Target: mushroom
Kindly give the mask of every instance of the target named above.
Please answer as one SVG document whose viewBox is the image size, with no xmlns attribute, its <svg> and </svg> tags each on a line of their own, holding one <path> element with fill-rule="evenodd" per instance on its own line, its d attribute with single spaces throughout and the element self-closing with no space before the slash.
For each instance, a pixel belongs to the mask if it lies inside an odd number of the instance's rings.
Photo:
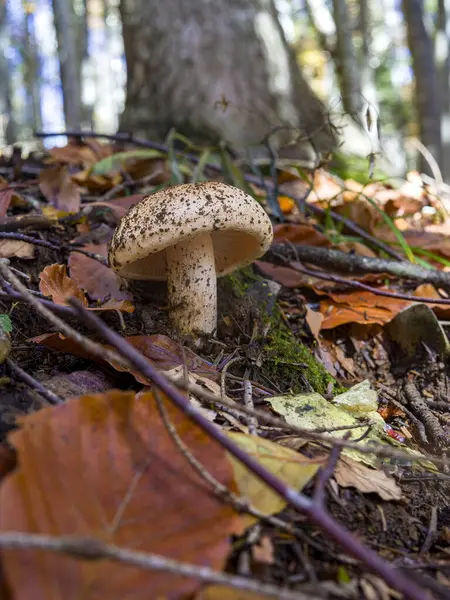
<svg viewBox="0 0 450 600">
<path fill-rule="evenodd" d="M 210 182 L 176 185 L 161 190 L 147 197 L 129 209 L 117 226 L 109 247 L 109 263 L 113 270 L 124 278 L 140 280 L 168 280 L 169 315 L 172 325 L 181 333 L 197 332 L 207 334 L 215 330 L 217 322 L 217 276 L 225 275 L 237 268 L 249 264 L 268 250 L 273 238 L 273 228 L 268 215 L 256 200 L 238 188 L 219 182 Z"/>
</svg>

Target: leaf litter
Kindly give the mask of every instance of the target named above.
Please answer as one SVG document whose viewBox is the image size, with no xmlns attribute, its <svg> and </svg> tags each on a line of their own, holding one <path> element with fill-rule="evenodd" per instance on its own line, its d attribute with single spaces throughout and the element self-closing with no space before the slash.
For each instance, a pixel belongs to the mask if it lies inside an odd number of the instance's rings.
<svg viewBox="0 0 450 600">
<path fill-rule="evenodd" d="M 193 392 L 190 400 L 244 449 L 291 486 L 309 495 L 330 454 L 330 447 L 259 421 L 258 436 L 250 435 L 247 420 L 219 402 L 239 403 L 250 384 L 256 407 L 302 429 L 320 431 L 340 439 L 347 433 L 362 446 L 373 443 L 404 452 L 403 460 L 343 449 L 328 480 L 329 511 L 390 560 L 401 550 L 414 562 L 426 540 L 430 506 L 437 506 L 439 517 L 433 543 L 422 558 L 442 560 L 448 527 L 442 498 L 445 482 L 426 457 L 442 450 L 421 442 L 414 405 L 406 400 L 401 385 L 412 381 L 429 402 L 427 410 L 436 415 L 446 436 L 450 427 L 446 409 L 448 376 L 445 358 L 414 329 L 415 355 L 407 357 L 388 334 L 387 325 L 415 301 L 384 297 L 345 286 L 345 280 L 367 282 L 377 290 L 393 290 L 438 301 L 427 305 L 439 319 L 446 319 L 447 307 L 438 302 L 447 293 L 428 284 L 415 285 L 391 275 L 339 273 L 344 283 L 323 280 L 262 259 L 256 263 L 252 278 L 258 273 L 281 284 L 277 307 L 292 339 L 308 344 L 310 353 L 338 379 L 331 386 L 311 391 L 312 378 L 303 360 L 288 358 L 288 345 L 276 345 L 280 323 L 263 322 L 249 294 L 219 281 L 219 318 L 217 338 L 196 346 L 168 331 L 165 290 L 156 284 L 124 286 L 111 269 L 94 259 L 65 249 L 74 240 L 81 249 L 105 257 L 112 229 L 130 206 L 170 180 L 173 164 L 161 151 L 143 151 L 89 140 L 50 150 L 42 162 L 38 183 L 19 173 L 20 184 L 32 188 L 48 226 L 38 236 L 61 248 L 61 253 L 18 240 L 0 239 L 0 254 L 27 277 L 27 286 L 55 304 L 68 308 L 67 298 L 75 296 L 91 310 L 101 311 L 105 321 L 160 369 L 216 395 L 217 405 Z M 113 390 L 74 397 L 58 407 L 42 408 L 28 415 L 18 400 L 22 385 L 4 361 L 4 390 L 18 406 L 15 419 L 2 423 L 1 432 L 9 430 L 8 445 L 0 446 L 0 521 L 2 530 L 68 535 L 81 534 L 123 546 L 221 570 L 237 564 L 249 537 L 243 530 L 250 525 L 264 528 L 259 556 L 269 581 L 277 582 L 280 572 L 304 572 L 304 563 L 292 552 L 296 540 L 238 512 L 215 496 L 181 451 L 157 408 L 150 382 L 133 369 L 95 359 L 75 340 L 55 331 L 16 297 L 0 317 L 11 324 L 3 361 L 12 359 L 39 382 L 63 381 L 80 372 L 87 387 L 96 385 L 95 368 L 114 375 L 124 391 Z M 440 199 L 431 187 L 424 188 L 413 172 L 401 186 L 341 180 L 320 168 L 312 176 L 311 204 L 344 215 L 376 238 L 398 246 L 401 239 L 407 255 L 439 269 L 447 269 L 449 225 L 444 216 L 438 225 L 423 208 L 432 206 L 440 216 Z M 14 598 L 58 598 L 67 595 L 68 584 L 75 595 L 121 597 L 129 594 L 169 598 L 256 598 L 260 595 L 218 586 L 202 587 L 195 578 L 182 578 L 101 561 L 87 562 L 33 550 L 3 550 L 1 564 Z M 188 450 L 218 481 L 243 496 L 266 514 L 279 514 L 289 523 L 293 515 L 277 495 L 259 482 L 164 400 L 165 411 Z M 378 257 L 363 241 L 346 235 L 332 222 L 304 215 L 290 196 L 308 187 L 297 174 L 279 170 L 280 204 L 286 223 L 275 226 L 275 243 L 337 249 L 351 255 Z M 305 533 L 318 588 L 338 581 L 337 550 L 312 525 L 296 523 Z M 27 205 L 3 179 L 0 185 L 0 210 L 8 227 L 15 227 Z M 364 571 L 346 565 L 346 578 L 364 584 Z M 180 172 L 186 176 L 193 171 L 185 159 Z M 236 182 L 243 177 L 233 165 Z"/>
</svg>

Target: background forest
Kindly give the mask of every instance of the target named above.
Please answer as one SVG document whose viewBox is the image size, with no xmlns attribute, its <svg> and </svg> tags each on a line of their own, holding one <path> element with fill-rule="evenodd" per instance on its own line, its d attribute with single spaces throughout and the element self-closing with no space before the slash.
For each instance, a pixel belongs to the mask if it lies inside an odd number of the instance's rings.
<svg viewBox="0 0 450 600">
<path fill-rule="evenodd" d="M 0 91 L 0 138 L 3 145 L 32 139 L 33 130 L 91 129 L 112 134 L 117 128 L 164 139 L 172 125 L 187 136 L 201 129 L 201 137 L 214 127 L 196 118 L 207 102 L 215 104 L 209 120 L 223 121 L 223 113 L 239 112 L 238 125 L 241 145 L 247 146 L 264 137 L 253 117 L 267 100 L 262 85 L 282 89 L 288 69 L 270 26 L 257 16 L 271 4 L 262 0 L 226 2 L 227 18 L 220 18 L 216 9 L 209 15 L 208 2 L 171 0 L 165 2 L 120 0 L 6 0 L 1 3 L 0 28 L 0 68 L 2 84 Z M 316 95 L 325 103 L 327 115 L 338 128 L 344 152 L 363 156 L 382 150 L 382 167 L 390 174 L 403 174 L 417 160 L 417 139 L 431 152 L 446 181 L 450 178 L 450 90 L 449 47 L 450 5 L 449 1 L 397 0 L 277 0 L 278 19 L 291 54 Z M 246 83 L 245 100 L 226 97 L 230 89 L 222 75 L 227 70 Z M 221 74 L 203 58 L 209 54 L 229 55 L 227 43 L 238 49 Z M 310 114 L 310 101 L 297 102 L 295 98 L 290 100 L 310 129 L 319 127 L 317 114 Z M 240 19 L 247 3 L 250 8 L 247 17 L 256 27 L 235 29 L 227 40 L 225 31 Z M 209 88 L 202 94 L 180 84 L 194 70 L 199 89 Z M 138 112 L 151 110 L 159 124 L 139 121 Z M 271 75 L 265 84 L 256 76 L 261 67 Z M 147 92 L 135 93 L 141 76 L 146 80 Z M 251 135 L 247 135 L 241 121 L 250 122 Z M 65 137 L 51 139 L 51 145 L 65 143 Z M 213 134 L 226 138 L 219 124 Z M 378 121 L 381 149 L 374 134 Z M 173 81 L 184 96 L 177 100 Z M 349 127 L 348 114 L 360 127 Z M 236 134 L 226 141 L 236 144 Z M 216 28 L 222 35 L 207 34 Z M 172 107 L 162 114 L 161 105 Z M 427 172 L 429 159 L 421 166 Z M 257 46 L 265 46 L 265 57 Z M 191 101 L 198 107 L 188 110 Z"/>
</svg>

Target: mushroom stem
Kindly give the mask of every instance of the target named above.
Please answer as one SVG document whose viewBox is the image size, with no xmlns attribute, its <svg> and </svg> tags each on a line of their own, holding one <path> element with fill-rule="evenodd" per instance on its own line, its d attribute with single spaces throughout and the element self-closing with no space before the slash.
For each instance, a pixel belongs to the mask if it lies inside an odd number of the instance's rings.
<svg viewBox="0 0 450 600">
<path fill-rule="evenodd" d="M 166 249 L 169 313 L 171 322 L 175 329 L 181 333 L 187 333 L 198 332 L 208 334 L 213 332 L 216 327 L 217 319 L 217 292 L 216 273 L 213 244 L 210 233 L 200 233 L 194 237 L 180 242 L 173 246 Z"/>
</svg>

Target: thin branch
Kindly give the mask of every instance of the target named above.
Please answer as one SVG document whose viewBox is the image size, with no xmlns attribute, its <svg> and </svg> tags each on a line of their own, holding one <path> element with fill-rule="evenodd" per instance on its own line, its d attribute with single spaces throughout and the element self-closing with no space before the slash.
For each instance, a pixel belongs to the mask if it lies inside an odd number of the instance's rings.
<svg viewBox="0 0 450 600">
<path fill-rule="evenodd" d="M 27 373 L 18 365 L 14 361 L 9 358 L 7 358 L 5 362 L 10 370 L 17 378 L 21 380 L 25 383 L 30 387 L 35 390 L 52 405 L 57 405 L 63 403 L 63 400 L 51 391 L 47 389 L 37 380 L 33 377 Z"/>
<path fill-rule="evenodd" d="M 82 249 L 73 244 L 68 244 L 60 246 L 47 241 L 32 237 L 22 233 L 4 232 L 0 232 L 0 239 L 5 239 L 16 240 L 43 247 L 59 252 L 76 252 L 98 261 L 108 267 L 108 261 L 104 256 Z"/>
<path fill-rule="evenodd" d="M 166 572 L 193 578 L 209 583 L 227 585 L 237 589 L 250 591 L 287 600 L 311 600 L 315 597 L 298 592 L 294 592 L 254 580 L 219 572 L 209 568 L 170 559 L 159 555 L 137 551 L 111 544 L 105 543 L 95 538 L 72 536 L 55 537 L 46 535 L 30 534 L 19 532 L 10 532 L 8 533 L 0 533 L 0 548 L 9 549 L 35 549 L 55 552 L 76 558 L 94 561 L 107 559 L 118 563 L 135 566 L 146 570 Z"/>
<path fill-rule="evenodd" d="M 450 274 L 437 269 L 430 269 L 404 261 L 400 262 L 392 260 L 348 254 L 334 249 L 296 244 L 290 242 L 273 244 L 266 254 L 261 259 L 295 268 L 291 261 L 311 263 L 322 268 L 326 267 L 346 273 L 353 274 L 375 273 L 382 274 L 390 274 L 401 278 L 431 283 L 437 286 L 450 286 Z"/>
<path fill-rule="evenodd" d="M 380 296 L 406 300 L 406 301 L 427 303 L 431 304 L 450 305 L 450 299 L 424 297 L 420 296 L 415 296 L 398 292 L 391 292 L 370 286 L 366 284 L 352 280 L 345 279 L 336 275 L 328 274 L 321 271 L 316 271 L 291 262 L 292 263 L 288 263 L 289 267 L 298 272 L 323 280 L 342 284 L 351 287 L 371 292 L 375 295 Z"/>
</svg>

